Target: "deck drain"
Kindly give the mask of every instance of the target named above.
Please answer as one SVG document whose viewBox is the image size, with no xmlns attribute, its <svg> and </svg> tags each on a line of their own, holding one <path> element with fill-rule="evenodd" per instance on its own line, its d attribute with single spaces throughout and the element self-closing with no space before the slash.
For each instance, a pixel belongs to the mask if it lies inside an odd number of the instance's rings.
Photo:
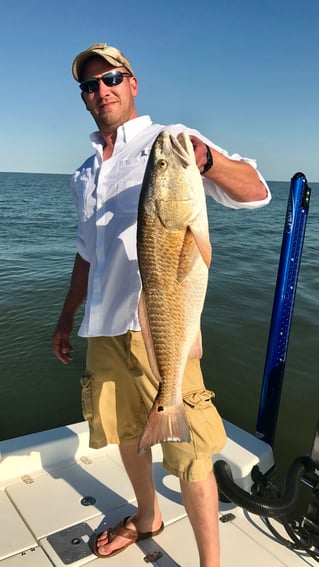
<svg viewBox="0 0 319 567">
<path fill-rule="evenodd" d="M 158 560 L 163 557 L 163 555 L 161 551 L 155 551 L 150 553 L 143 558 L 146 563 L 154 563 Z"/>
<path fill-rule="evenodd" d="M 68 565 L 84 558 L 92 554 L 92 552 L 89 546 L 89 541 L 93 531 L 87 523 L 81 523 L 51 535 L 47 539 L 56 553 L 64 564 Z"/>
<path fill-rule="evenodd" d="M 81 499 L 81 504 L 84 506 L 88 506 L 95 505 L 96 501 L 95 497 L 87 496 Z"/>
<path fill-rule="evenodd" d="M 234 520 L 236 516 L 232 513 L 226 513 L 219 518 L 219 519 L 222 523 L 226 523 Z"/>
</svg>

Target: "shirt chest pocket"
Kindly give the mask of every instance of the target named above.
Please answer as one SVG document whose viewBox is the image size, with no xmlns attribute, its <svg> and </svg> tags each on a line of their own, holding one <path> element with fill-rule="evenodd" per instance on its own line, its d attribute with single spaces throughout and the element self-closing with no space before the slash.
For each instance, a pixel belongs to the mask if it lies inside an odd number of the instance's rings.
<svg viewBox="0 0 319 567">
<path fill-rule="evenodd" d="M 145 170 L 150 153 L 150 150 L 143 150 L 143 153 L 139 157 L 124 159 L 119 162 L 117 182 L 116 201 L 116 212 L 123 215 L 137 213 L 139 197 Z"/>
<path fill-rule="evenodd" d="M 94 181 L 91 175 L 84 173 L 77 180 L 76 191 L 75 196 L 77 208 L 78 213 L 80 221 L 84 222 L 94 216 L 96 208 L 96 189 Z"/>
</svg>

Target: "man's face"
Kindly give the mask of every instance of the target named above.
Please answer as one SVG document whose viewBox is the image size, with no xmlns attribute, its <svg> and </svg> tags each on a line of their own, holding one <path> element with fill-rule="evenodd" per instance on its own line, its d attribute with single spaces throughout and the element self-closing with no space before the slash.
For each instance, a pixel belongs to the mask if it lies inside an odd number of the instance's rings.
<svg viewBox="0 0 319 567">
<path fill-rule="evenodd" d="M 99 81 L 99 89 L 94 93 L 81 93 L 82 98 L 87 108 L 90 112 L 102 134 L 112 133 L 116 129 L 125 122 L 137 116 L 134 99 L 137 94 L 137 81 L 135 77 L 128 77 L 124 76 L 122 82 L 118 85 L 110 87 L 106 86 L 103 81 Z M 106 73 L 115 70 L 121 71 L 127 73 L 127 70 L 123 67 L 114 67 L 100 57 L 96 57 L 88 60 L 84 67 L 82 74 L 82 81 L 95 77 L 99 78 Z"/>
</svg>

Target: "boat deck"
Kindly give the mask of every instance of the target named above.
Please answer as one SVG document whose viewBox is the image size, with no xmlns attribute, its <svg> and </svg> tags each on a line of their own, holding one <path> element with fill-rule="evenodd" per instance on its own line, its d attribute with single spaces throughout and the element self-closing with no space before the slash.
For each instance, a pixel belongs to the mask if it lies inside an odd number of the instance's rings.
<svg viewBox="0 0 319 567">
<path fill-rule="evenodd" d="M 85 422 L 11 440 L 0 443 L 0 557 L 1 567 L 62 567 L 66 565 L 78 566 L 104 563 L 90 552 L 88 542 L 93 531 L 112 525 L 135 510 L 134 494 L 122 465 L 117 446 L 112 446 L 96 451 L 88 449 L 88 435 Z M 181 500 L 178 480 L 163 469 L 161 463 L 161 448 L 153 447 L 154 475 L 166 530 L 156 537 L 133 544 L 124 552 L 109 560 L 110 564 L 116 566 L 128 565 L 132 567 L 149 563 L 161 567 L 198 567 L 199 563 L 193 534 Z M 306 553 L 292 551 L 279 544 L 267 531 L 261 519 L 244 511 L 232 504 L 220 503 L 221 567 L 297 567 L 317 565 Z M 249 486 L 249 474 L 253 465 L 259 463 L 266 470 L 272 466 L 272 452 L 270 447 L 255 438 L 226 422 L 228 438 L 227 445 L 220 457 L 230 461 L 235 480 L 246 490 Z"/>
</svg>

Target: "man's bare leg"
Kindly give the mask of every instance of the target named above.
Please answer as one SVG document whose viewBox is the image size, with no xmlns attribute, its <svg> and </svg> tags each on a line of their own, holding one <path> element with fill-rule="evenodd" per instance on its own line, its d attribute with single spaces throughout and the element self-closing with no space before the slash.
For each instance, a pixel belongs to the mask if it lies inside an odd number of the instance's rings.
<svg viewBox="0 0 319 567">
<path fill-rule="evenodd" d="M 211 473 L 204 481 L 180 481 L 184 505 L 193 529 L 198 548 L 200 560 L 200 567 L 219 567 L 219 556 L 218 495 L 215 476 Z M 154 531 L 160 527 L 162 520 L 152 475 L 152 458 L 150 450 L 139 456 L 137 452 L 137 445 L 122 445 L 119 450 L 127 473 L 131 481 L 137 500 L 138 512 L 127 523 L 127 527 L 143 532 Z M 98 547 L 99 553 L 107 555 L 127 544 L 127 539 L 117 535 L 109 544 L 107 530 L 98 538 Z"/>
<path fill-rule="evenodd" d="M 214 475 L 212 471 L 204 481 L 180 481 L 184 505 L 192 526 L 197 544 L 200 558 L 200 567 L 219 567 L 220 563 L 219 529 L 218 522 L 218 492 Z"/>
<path fill-rule="evenodd" d="M 136 529 L 140 532 L 156 531 L 161 525 L 162 519 L 154 484 L 152 470 L 152 457 L 151 450 L 146 451 L 143 455 L 138 455 L 137 448 L 137 444 L 132 445 L 120 445 L 120 451 L 123 463 L 132 485 L 137 499 L 137 513 L 126 523 L 126 527 L 132 529 Z M 98 538 L 97 545 L 99 553 L 107 555 L 118 549 L 127 545 L 127 539 L 117 535 L 109 544 L 107 530 Z"/>
</svg>

